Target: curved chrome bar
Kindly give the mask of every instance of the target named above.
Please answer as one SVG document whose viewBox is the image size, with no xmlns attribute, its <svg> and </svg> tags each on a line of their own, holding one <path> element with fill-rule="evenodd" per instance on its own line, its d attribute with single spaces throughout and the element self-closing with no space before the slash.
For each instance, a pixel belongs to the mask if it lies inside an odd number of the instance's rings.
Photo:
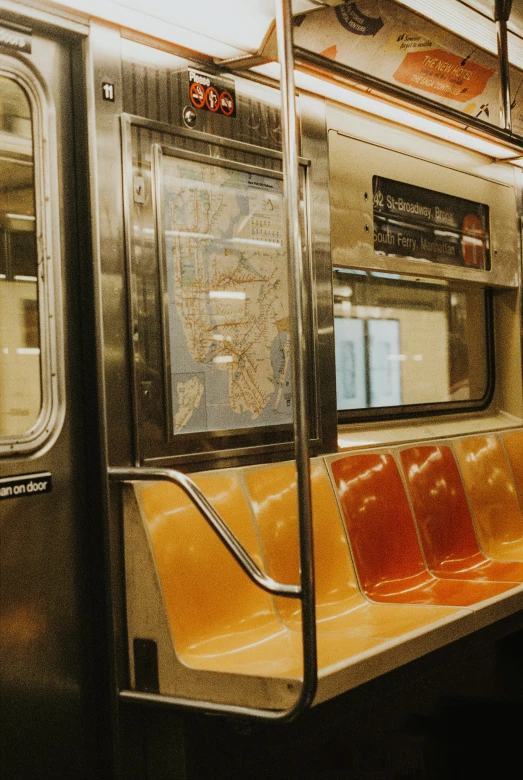
<svg viewBox="0 0 523 780">
<path fill-rule="evenodd" d="M 237 717 L 250 717 L 266 721 L 284 722 L 294 719 L 304 708 L 301 696 L 293 706 L 287 710 L 266 710 L 236 705 L 219 704 L 212 702 L 189 699 L 168 695 L 149 693 L 122 689 L 119 693 L 120 698 L 127 701 L 151 705 L 158 705 L 166 707 L 180 707 L 186 709 L 197 710 Z"/>
<path fill-rule="evenodd" d="M 261 571 L 194 482 L 186 475 L 171 469 L 132 467 L 113 467 L 108 469 L 109 480 L 118 482 L 133 481 L 159 481 L 164 480 L 175 484 L 181 488 L 200 511 L 205 519 L 245 572 L 257 585 L 267 591 L 276 595 L 303 599 L 301 588 L 297 586 L 277 583 Z M 266 710 L 258 708 L 216 703 L 162 694 L 129 690 L 119 690 L 119 697 L 124 700 L 144 704 L 155 705 L 213 712 L 235 717 L 249 717 L 266 721 L 284 722 L 294 719 L 303 709 L 311 704 L 315 694 L 317 677 L 316 666 L 314 666 L 313 679 L 314 687 L 308 682 L 306 662 L 310 664 L 312 659 L 306 655 L 306 644 L 304 635 L 304 680 L 297 702 L 286 710 Z"/>
<path fill-rule="evenodd" d="M 171 469 L 132 467 L 127 468 L 109 468 L 109 476 L 111 480 L 122 481 L 167 481 L 175 484 L 180 487 L 195 505 L 207 522 L 252 581 L 260 587 L 271 594 L 293 598 L 301 598 L 301 588 L 295 585 L 278 583 L 261 571 L 245 549 L 195 483 L 187 475 Z"/>
</svg>

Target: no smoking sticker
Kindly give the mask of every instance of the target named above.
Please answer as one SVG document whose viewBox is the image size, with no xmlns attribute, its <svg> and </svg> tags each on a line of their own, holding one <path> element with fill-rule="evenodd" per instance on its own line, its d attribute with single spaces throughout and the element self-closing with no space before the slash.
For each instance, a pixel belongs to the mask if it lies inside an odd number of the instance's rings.
<svg viewBox="0 0 523 780">
<path fill-rule="evenodd" d="M 227 117 L 236 117 L 236 98 L 234 86 L 234 82 L 230 79 L 224 79 L 211 74 L 189 68 L 188 70 L 189 84 L 189 99 L 192 106 L 197 109 L 207 110 L 215 114 L 220 114 Z"/>
<path fill-rule="evenodd" d="M 205 89 L 198 83 L 192 83 L 189 90 L 190 100 L 193 106 L 197 108 L 203 108 L 205 105 Z"/>
<path fill-rule="evenodd" d="M 213 86 L 209 86 L 206 91 L 205 98 L 205 103 L 207 107 L 210 111 L 215 112 L 219 110 L 220 104 L 220 96 L 217 90 Z"/>
<path fill-rule="evenodd" d="M 224 90 L 224 91 L 220 93 L 219 102 L 220 100 L 220 109 L 223 114 L 227 116 L 231 116 L 235 110 L 235 102 L 231 95 L 229 91 Z"/>
</svg>

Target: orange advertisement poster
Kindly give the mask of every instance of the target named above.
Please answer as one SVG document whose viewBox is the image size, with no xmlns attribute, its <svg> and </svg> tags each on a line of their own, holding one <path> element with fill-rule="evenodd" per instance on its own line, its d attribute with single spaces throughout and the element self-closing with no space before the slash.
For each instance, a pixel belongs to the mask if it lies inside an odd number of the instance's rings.
<svg viewBox="0 0 523 780">
<path fill-rule="evenodd" d="M 456 54 L 440 49 L 412 52 L 407 54 L 393 75 L 395 80 L 410 87 L 414 87 L 423 91 L 464 103 L 478 96 L 484 91 L 488 81 L 495 71 L 469 59 L 465 60 Z"/>
</svg>

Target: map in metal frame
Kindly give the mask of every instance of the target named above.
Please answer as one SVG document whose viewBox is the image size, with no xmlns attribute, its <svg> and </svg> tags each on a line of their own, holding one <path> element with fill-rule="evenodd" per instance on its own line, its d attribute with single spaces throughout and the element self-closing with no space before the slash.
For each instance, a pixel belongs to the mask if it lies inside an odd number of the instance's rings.
<svg viewBox="0 0 523 780">
<path fill-rule="evenodd" d="M 279 178 L 163 154 L 161 160 L 162 211 L 168 296 L 168 347 L 171 373 L 173 434 L 225 430 L 292 423 L 288 275 L 283 235 L 282 182 Z"/>
</svg>

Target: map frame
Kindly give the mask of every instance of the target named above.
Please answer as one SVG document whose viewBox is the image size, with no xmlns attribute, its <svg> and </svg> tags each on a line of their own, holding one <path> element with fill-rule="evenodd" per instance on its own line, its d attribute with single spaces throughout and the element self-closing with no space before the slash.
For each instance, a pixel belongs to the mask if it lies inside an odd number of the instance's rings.
<svg viewBox="0 0 523 780">
<path fill-rule="evenodd" d="M 256 435 L 268 430 L 276 430 L 292 432 L 292 412 L 285 421 L 232 427 L 217 427 L 175 432 L 173 403 L 172 352 L 170 342 L 170 329 L 168 275 L 168 253 L 166 235 L 164 186 L 164 162 L 171 159 L 179 162 L 187 161 L 212 168 L 217 167 L 239 172 L 261 179 L 268 178 L 281 181 L 283 177 L 280 171 L 209 155 L 159 143 L 153 145 L 153 156 L 152 177 L 155 218 L 157 229 L 157 245 L 160 279 L 160 287 L 163 292 L 162 310 L 162 339 L 164 386 L 164 401 L 166 421 L 166 435 L 169 442 L 206 438 L 210 440 L 218 438 L 235 439 L 243 434 Z M 286 264 L 285 271 L 288 296 L 289 270 Z M 286 252 L 283 248 L 283 257 L 286 263 Z M 288 303 L 288 314 L 290 317 L 290 303 Z M 289 377 L 293 367 L 289 365 Z M 292 385 L 290 403 L 292 408 Z M 281 441 L 281 433 L 276 438 Z"/>
</svg>

